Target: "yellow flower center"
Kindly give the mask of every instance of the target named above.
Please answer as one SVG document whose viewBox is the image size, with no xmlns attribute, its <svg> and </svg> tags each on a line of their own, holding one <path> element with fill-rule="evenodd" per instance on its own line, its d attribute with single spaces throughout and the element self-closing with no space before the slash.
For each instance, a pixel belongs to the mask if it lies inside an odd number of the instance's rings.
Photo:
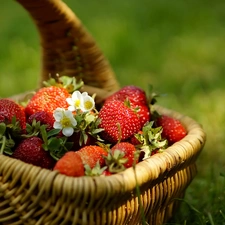
<svg viewBox="0 0 225 225">
<path fill-rule="evenodd" d="M 90 101 L 86 101 L 84 104 L 85 109 L 89 109 L 88 110 L 92 108 L 93 106 L 92 102 Z"/>
<path fill-rule="evenodd" d="M 65 117 L 63 117 L 61 121 L 62 126 L 63 128 L 71 126 L 71 122 L 69 118 Z"/>
<path fill-rule="evenodd" d="M 76 100 L 74 105 L 76 106 L 74 107 L 79 107 L 80 105 L 80 100 L 78 99 Z"/>
</svg>

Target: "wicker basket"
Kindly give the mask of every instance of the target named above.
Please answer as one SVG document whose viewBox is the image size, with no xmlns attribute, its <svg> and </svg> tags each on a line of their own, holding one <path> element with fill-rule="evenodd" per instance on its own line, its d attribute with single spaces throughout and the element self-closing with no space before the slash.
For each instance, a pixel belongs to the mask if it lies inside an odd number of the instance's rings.
<svg viewBox="0 0 225 225">
<path fill-rule="evenodd" d="M 187 136 L 182 140 L 176 143 L 160 154 L 156 154 L 148 159 L 136 165 L 136 169 L 130 168 L 118 174 L 106 177 L 89 177 L 71 178 L 46 169 L 30 165 L 0 154 L 0 224 L 7 225 L 85 225 L 133 225 L 142 224 L 141 220 L 143 213 L 149 225 L 160 225 L 170 219 L 176 207 L 176 198 L 183 198 L 186 189 L 196 174 L 196 160 L 205 142 L 205 134 L 200 125 L 190 118 L 181 114 L 165 108 L 157 106 L 159 112 L 179 119 L 185 126 L 188 132 Z M 103 55 L 92 38 L 72 11 L 60 0 L 17 0 L 30 14 L 40 33 L 42 52 L 41 84 L 49 75 L 64 74 L 82 78 L 85 83 L 84 89 L 91 93 L 97 93 L 99 103 L 107 96 L 119 88 L 116 78 L 108 62 Z M 14 99 L 23 98 L 24 93 L 13 97 Z M 136 187 L 140 187 L 141 193 L 138 198 Z"/>
</svg>

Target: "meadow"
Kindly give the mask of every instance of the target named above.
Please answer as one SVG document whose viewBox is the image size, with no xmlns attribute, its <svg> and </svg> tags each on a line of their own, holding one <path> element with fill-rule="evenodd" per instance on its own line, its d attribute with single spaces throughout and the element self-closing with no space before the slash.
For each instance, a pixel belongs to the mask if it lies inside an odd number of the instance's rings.
<svg viewBox="0 0 225 225">
<path fill-rule="evenodd" d="M 139 86 L 146 90 L 148 84 L 152 84 L 156 92 L 164 95 L 158 99 L 158 104 L 190 116 L 202 125 L 207 135 L 207 142 L 197 162 L 198 173 L 186 192 L 185 198 L 181 203 L 181 208 L 167 225 L 225 225 L 225 109 L 224 105 L 225 93 L 225 82 L 224 78 L 225 70 L 225 1 L 219 0 L 212 1 L 208 0 L 173 0 L 169 1 L 163 0 L 132 0 L 126 1 L 116 0 L 112 1 L 106 0 L 64 0 L 78 16 L 90 32 L 110 62 L 121 86 L 132 84 Z M 40 54 L 38 33 L 27 13 L 18 3 L 12 0 L 1 1 L 0 16 L 0 97 L 5 97 L 36 88 L 40 69 Z"/>
</svg>

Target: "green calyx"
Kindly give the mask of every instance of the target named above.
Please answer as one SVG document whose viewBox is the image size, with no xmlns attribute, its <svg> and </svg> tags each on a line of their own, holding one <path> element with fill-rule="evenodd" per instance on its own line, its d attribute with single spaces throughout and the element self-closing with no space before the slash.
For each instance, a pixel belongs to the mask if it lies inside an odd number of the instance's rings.
<svg viewBox="0 0 225 225">
<path fill-rule="evenodd" d="M 125 170 L 127 168 L 123 165 L 129 160 L 123 156 L 125 156 L 125 154 L 119 150 L 115 150 L 112 154 L 112 151 L 109 150 L 108 155 L 104 157 L 105 159 L 106 164 L 108 168 L 109 172 L 113 173 L 117 173 Z"/>
<path fill-rule="evenodd" d="M 168 142 L 167 140 L 162 138 L 162 126 L 154 128 L 153 125 L 154 122 L 152 121 L 148 123 L 142 128 L 142 133 L 135 134 L 135 136 L 140 143 L 138 146 L 135 146 L 140 149 L 140 151 L 144 152 L 144 156 L 143 160 L 150 157 L 152 152 L 157 149 L 160 153 L 161 152 L 168 147 Z"/>
<path fill-rule="evenodd" d="M 4 153 L 8 155 L 12 155 L 15 144 L 17 140 L 21 138 L 22 132 L 21 125 L 20 127 L 20 122 L 16 120 L 16 117 L 14 116 L 11 121 L 5 121 L 0 123 L 0 154 L 4 154 Z"/>
<path fill-rule="evenodd" d="M 43 82 L 44 86 L 48 87 L 53 86 L 62 87 L 66 89 L 69 93 L 73 93 L 76 90 L 80 89 L 84 84 L 85 83 L 81 80 L 76 80 L 76 78 L 75 77 L 63 76 L 59 76 L 57 73 L 56 78 L 50 77 L 49 80 Z"/>
<path fill-rule="evenodd" d="M 85 175 L 88 176 L 99 176 L 103 174 L 103 173 L 107 168 L 107 166 L 101 167 L 99 162 L 99 160 L 93 168 L 91 168 L 88 164 L 84 165 L 85 171 Z"/>
<path fill-rule="evenodd" d="M 100 120 L 97 115 L 97 112 L 93 113 L 89 112 L 84 113 L 79 110 L 76 113 L 75 118 L 77 122 L 77 124 L 75 128 L 74 127 L 74 131 L 80 134 L 79 143 L 80 146 L 82 146 L 82 144 L 86 144 L 88 137 L 88 135 L 92 136 L 94 138 L 98 141 L 102 141 L 99 135 L 99 133 L 103 131 L 103 129 L 99 128 Z"/>
</svg>

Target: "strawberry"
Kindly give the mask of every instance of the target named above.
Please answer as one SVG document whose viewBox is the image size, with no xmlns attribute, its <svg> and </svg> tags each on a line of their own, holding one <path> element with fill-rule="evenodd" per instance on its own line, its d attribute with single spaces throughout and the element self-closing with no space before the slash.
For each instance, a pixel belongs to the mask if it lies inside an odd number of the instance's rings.
<svg viewBox="0 0 225 225">
<path fill-rule="evenodd" d="M 136 104 L 136 111 L 140 121 L 141 127 L 143 127 L 149 120 L 150 122 L 150 110 L 148 106 L 146 105 L 141 105 L 137 106 Z"/>
<path fill-rule="evenodd" d="M 122 88 L 118 91 L 113 94 L 106 99 L 106 102 L 116 100 L 122 101 L 123 102 L 128 100 L 130 103 L 131 108 L 135 110 L 136 111 L 139 118 L 140 119 L 141 127 L 147 122 L 150 120 L 150 109 L 149 109 L 147 97 L 145 91 L 138 87 L 133 85 L 129 85 Z"/>
<path fill-rule="evenodd" d="M 92 168 L 96 165 L 96 164 L 98 161 L 101 167 L 104 166 L 105 162 L 103 156 L 106 156 L 108 154 L 106 150 L 103 148 L 99 146 L 95 145 L 88 145 L 90 146 L 85 146 L 83 147 L 79 150 L 76 153 L 81 157 L 83 164 L 88 165 Z"/>
<path fill-rule="evenodd" d="M 19 143 L 12 155 L 13 158 L 20 160 L 27 163 L 42 167 L 42 168 L 51 169 L 52 169 L 55 163 L 55 160 L 50 156 L 49 152 L 44 150 L 42 146 L 43 142 L 41 138 L 37 137 L 34 136 L 23 140 Z"/>
<path fill-rule="evenodd" d="M 47 126 L 46 129 L 48 131 L 52 129 L 53 129 L 53 125 L 55 120 L 54 119 L 53 114 L 45 111 L 39 111 L 33 114 L 27 119 L 27 123 L 31 125 L 32 125 L 33 121 L 35 120 L 36 122 L 40 122 L 40 125 L 45 125 Z"/>
<path fill-rule="evenodd" d="M 171 145 L 176 142 L 180 140 L 186 136 L 187 132 L 185 128 L 181 123 L 180 121 L 174 118 L 164 115 L 162 115 L 156 119 L 156 122 L 157 126 L 162 126 L 163 130 L 162 133 L 162 137 L 166 138 L 168 141 L 169 145 Z"/>
<path fill-rule="evenodd" d="M 136 150 L 135 146 L 132 144 L 128 142 L 122 142 L 118 143 L 111 148 L 112 154 L 117 150 L 118 150 L 123 153 L 124 153 L 124 156 L 122 156 L 128 160 L 126 161 L 128 162 L 124 163 L 125 168 L 128 168 L 132 166 L 133 164 L 138 162 L 138 160 L 136 156 L 135 157 Z"/>
<path fill-rule="evenodd" d="M 68 108 L 68 104 L 66 100 L 66 98 L 70 97 L 70 94 L 65 88 L 61 87 L 52 86 L 48 87 L 44 87 L 38 90 L 30 100 L 25 108 L 25 112 L 27 116 L 29 116 L 39 111 L 45 111 L 51 113 L 57 108 Z"/>
<path fill-rule="evenodd" d="M 85 172 L 84 165 L 80 156 L 80 155 L 73 151 L 68 151 L 70 152 L 65 153 L 65 155 L 57 161 L 56 165 L 55 165 L 53 170 L 57 170 L 62 174 L 69 176 L 75 177 L 84 176 L 85 174 Z"/>
<path fill-rule="evenodd" d="M 113 101 L 109 101 L 104 103 L 103 107 L 100 109 L 99 114 L 100 122 L 99 127 L 105 130 L 100 133 L 101 137 L 106 140 L 112 143 L 116 143 L 119 139 L 120 140 L 122 141 L 127 139 L 140 130 L 141 126 L 140 121 L 137 115 L 132 109 L 125 105 L 122 101 L 114 100 Z"/>
<path fill-rule="evenodd" d="M 20 125 L 21 128 L 24 129 L 26 128 L 26 119 L 24 111 L 21 106 L 12 100 L 3 98 L 4 99 L 0 99 L 0 122 L 11 123 L 14 116 L 16 119 L 16 121 L 18 121 Z"/>
<path fill-rule="evenodd" d="M 147 98 L 145 92 L 145 91 L 138 87 L 133 85 L 129 85 L 122 88 L 116 92 L 114 93 L 106 99 L 106 101 L 110 101 L 115 100 L 124 101 L 128 98 L 131 103 L 135 105 L 147 105 Z"/>
<path fill-rule="evenodd" d="M 89 173 L 91 169 L 93 169 L 97 164 L 99 167 L 99 169 L 105 165 L 105 161 L 103 157 L 107 155 L 107 152 L 102 147 L 92 145 L 94 146 L 86 146 L 75 152 L 74 151 L 70 151 L 66 153 L 63 157 L 58 160 L 54 168 L 54 170 L 58 170 L 59 172 L 68 176 L 78 177 L 80 176 L 84 176 L 86 168 L 89 168 Z"/>
<path fill-rule="evenodd" d="M 106 156 L 104 156 L 107 168 L 103 173 L 103 175 L 105 175 L 117 173 L 123 171 L 127 168 L 131 167 L 133 164 L 138 162 L 139 160 L 139 152 L 137 152 L 135 146 L 128 142 L 120 142 L 116 144 L 108 151 L 108 155 Z"/>
<path fill-rule="evenodd" d="M 107 176 L 109 176 L 113 174 L 107 169 L 103 171 L 102 174 L 102 175 Z"/>
</svg>

